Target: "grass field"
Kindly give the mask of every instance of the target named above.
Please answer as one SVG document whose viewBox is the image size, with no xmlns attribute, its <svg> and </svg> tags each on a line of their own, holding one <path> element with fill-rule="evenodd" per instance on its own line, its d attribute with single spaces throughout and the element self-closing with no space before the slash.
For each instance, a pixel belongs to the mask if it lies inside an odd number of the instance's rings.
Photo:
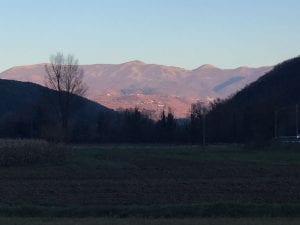
<svg viewBox="0 0 300 225">
<path fill-rule="evenodd" d="M 0 167 L 0 215 L 15 217 L 21 216 L 30 217 L 137 217 L 157 218 L 236 217 L 300 217 L 300 151 L 297 146 L 288 146 L 255 150 L 236 145 L 220 146 L 210 146 L 204 149 L 198 146 L 125 145 L 104 145 L 100 146 L 75 146 L 70 158 L 63 164 L 52 163 L 22 166 Z M 261 224 L 277 224 L 277 219 L 273 219 L 273 223 L 263 220 Z M 96 219 L 87 220 L 86 224 L 95 224 Z M 158 224 L 155 219 L 143 224 Z M 182 219 L 173 224 L 188 224 Z M 202 224 L 204 220 L 197 220 L 194 224 Z M 129 220 L 122 220 L 120 224 L 127 224 Z M 60 222 L 50 221 L 49 224 L 60 224 Z M 104 225 L 106 220 L 100 220 Z M 66 220 L 65 225 L 71 220 Z M 246 224 L 251 224 L 249 219 Z M 215 224 L 213 219 L 211 223 Z"/>
<path fill-rule="evenodd" d="M 274 219 L 262 218 L 259 219 L 255 218 L 250 218 L 234 219 L 230 218 L 210 219 L 121 219 L 99 218 L 86 218 L 82 219 L 66 218 L 53 219 L 43 218 L 0 218 L 0 224 L 11 225 L 299 225 L 300 219 L 298 218 L 292 219 L 278 218 Z"/>
</svg>

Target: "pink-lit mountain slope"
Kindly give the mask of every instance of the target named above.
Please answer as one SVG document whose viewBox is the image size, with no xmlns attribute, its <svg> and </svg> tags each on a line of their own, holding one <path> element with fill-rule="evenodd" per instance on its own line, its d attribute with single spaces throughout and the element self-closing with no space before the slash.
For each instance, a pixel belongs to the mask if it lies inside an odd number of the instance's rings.
<svg viewBox="0 0 300 225">
<path fill-rule="evenodd" d="M 225 98 L 241 89 L 246 85 L 256 80 L 261 76 L 272 69 L 272 67 L 263 67 L 257 68 L 241 67 L 234 69 L 222 69 L 209 65 L 204 65 L 194 70 L 187 70 L 182 68 L 152 64 L 147 64 L 140 61 L 134 61 L 122 64 L 107 64 L 85 65 L 82 66 L 85 72 L 85 81 L 89 88 L 87 97 L 113 109 L 138 107 L 142 109 L 157 111 L 170 107 L 178 118 L 186 116 L 190 108 L 190 104 L 198 100 L 208 101 L 217 98 Z M 14 67 L 1 73 L 0 78 L 7 79 L 32 82 L 44 85 L 45 75 L 44 64 L 39 64 L 35 65 Z"/>
</svg>

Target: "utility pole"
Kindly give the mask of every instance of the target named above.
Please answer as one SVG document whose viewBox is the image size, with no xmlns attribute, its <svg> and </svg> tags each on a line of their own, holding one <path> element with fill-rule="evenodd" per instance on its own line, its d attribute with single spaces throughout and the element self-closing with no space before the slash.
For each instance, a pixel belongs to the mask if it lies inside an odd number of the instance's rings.
<svg viewBox="0 0 300 225">
<path fill-rule="evenodd" d="M 296 104 L 296 110 L 295 121 L 296 125 L 295 123 L 296 127 L 295 125 L 296 129 L 296 137 L 298 137 L 299 133 L 299 129 L 298 124 L 299 120 L 298 116 L 299 112 L 299 106 L 300 105 Z"/>
<path fill-rule="evenodd" d="M 205 122 L 206 118 L 205 119 L 206 115 L 205 112 L 202 116 L 202 143 L 204 148 L 206 144 L 206 123 L 205 125 L 206 120 Z"/>
</svg>

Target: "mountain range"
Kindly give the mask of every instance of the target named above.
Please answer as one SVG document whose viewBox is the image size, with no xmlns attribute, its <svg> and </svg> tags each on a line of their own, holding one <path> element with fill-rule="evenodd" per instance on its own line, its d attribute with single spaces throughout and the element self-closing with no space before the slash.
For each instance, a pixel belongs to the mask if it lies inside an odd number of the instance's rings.
<svg viewBox="0 0 300 225">
<path fill-rule="evenodd" d="M 163 109 L 171 108 L 174 113 L 177 117 L 184 117 L 188 114 L 191 103 L 199 100 L 207 102 L 217 98 L 224 99 L 240 90 L 260 77 L 271 70 L 273 68 L 268 66 L 259 68 L 241 67 L 234 69 L 221 69 L 212 65 L 206 64 L 194 70 L 189 70 L 177 67 L 152 64 L 147 64 L 140 61 L 132 61 L 121 64 L 107 64 L 81 65 L 85 72 L 84 80 L 89 88 L 87 95 L 88 98 L 112 109 L 137 107 L 141 109 L 145 109 L 154 113 Z M 5 79 L 31 82 L 43 85 L 45 78 L 45 64 L 37 64 L 26 66 L 17 66 L 0 73 L 0 78 Z"/>
</svg>

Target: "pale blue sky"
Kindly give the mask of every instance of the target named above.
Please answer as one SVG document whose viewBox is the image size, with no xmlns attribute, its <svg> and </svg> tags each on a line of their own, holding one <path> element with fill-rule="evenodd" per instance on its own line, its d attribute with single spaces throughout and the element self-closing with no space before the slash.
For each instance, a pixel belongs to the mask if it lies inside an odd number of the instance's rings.
<svg viewBox="0 0 300 225">
<path fill-rule="evenodd" d="M 61 51 L 74 54 L 82 64 L 107 63 L 120 63 L 136 59 L 151 63 L 171 65 L 192 69 L 206 63 L 210 63 L 223 68 L 235 67 L 243 65 L 252 66 L 272 65 L 286 59 L 300 54 L 300 0 L 294 0 L 131 0 L 5 0 L 0 0 L 0 71 L 7 69 L 11 66 L 47 62 L 51 54 Z"/>
</svg>

